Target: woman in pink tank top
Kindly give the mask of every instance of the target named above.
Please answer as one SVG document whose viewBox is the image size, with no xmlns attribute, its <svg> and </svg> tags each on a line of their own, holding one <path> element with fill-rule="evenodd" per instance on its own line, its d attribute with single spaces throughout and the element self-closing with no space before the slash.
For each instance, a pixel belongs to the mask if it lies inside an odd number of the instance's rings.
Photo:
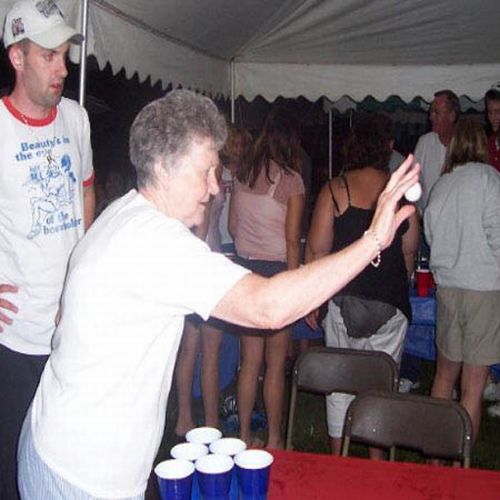
<svg viewBox="0 0 500 500">
<path fill-rule="evenodd" d="M 300 258 L 300 232 L 304 203 L 304 185 L 300 175 L 299 144 L 298 137 L 285 118 L 272 113 L 268 118 L 251 154 L 244 160 L 237 173 L 230 205 L 229 228 L 234 239 L 238 263 L 259 274 L 269 277 L 281 271 L 298 267 Z M 290 327 L 283 330 L 270 332 L 264 337 L 250 333 L 241 336 L 241 364 L 238 382 L 237 401 L 240 424 L 240 436 L 247 444 L 252 445 L 250 427 L 251 415 L 255 402 L 261 363 L 265 360 L 264 397 L 268 423 L 268 448 L 283 448 L 283 440 L 281 430 L 284 394 L 285 365 L 291 332 Z"/>
</svg>

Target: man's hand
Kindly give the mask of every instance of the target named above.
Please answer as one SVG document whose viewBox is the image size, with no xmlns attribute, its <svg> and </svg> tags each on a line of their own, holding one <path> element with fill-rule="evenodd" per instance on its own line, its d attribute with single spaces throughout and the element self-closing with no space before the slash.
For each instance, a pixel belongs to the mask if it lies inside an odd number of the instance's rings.
<svg viewBox="0 0 500 500">
<path fill-rule="evenodd" d="M 3 332 L 3 328 L 1 322 L 9 325 L 13 322 L 12 318 L 4 313 L 4 310 L 10 311 L 13 313 L 18 313 L 18 308 L 13 303 L 8 300 L 4 298 L 3 294 L 10 293 L 18 293 L 18 287 L 8 284 L 0 284 L 0 332 Z"/>
</svg>

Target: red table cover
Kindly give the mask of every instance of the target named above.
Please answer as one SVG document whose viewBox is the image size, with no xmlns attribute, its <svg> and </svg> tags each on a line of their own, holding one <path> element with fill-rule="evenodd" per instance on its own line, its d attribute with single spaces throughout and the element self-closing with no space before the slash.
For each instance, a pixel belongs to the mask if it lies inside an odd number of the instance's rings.
<svg viewBox="0 0 500 500">
<path fill-rule="evenodd" d="M 373 500 L 389 500 L 393 499 L 414 500 L 430 499 L 439 500 L 496 500 L 500 499 L 500 472 L 475 469 L 464 469 L 440 466 L 431 466 L 399 462 L 380 462 L 356 458 L 344 458 L 321 454 L 315 454 L 273 450 L 274 461 L 271 471 L 269 500 L 285 499 L 290 500 L 298 499 L 305 500 L 323 499 L 348 500 L 368 499 Z"/>
</svg>

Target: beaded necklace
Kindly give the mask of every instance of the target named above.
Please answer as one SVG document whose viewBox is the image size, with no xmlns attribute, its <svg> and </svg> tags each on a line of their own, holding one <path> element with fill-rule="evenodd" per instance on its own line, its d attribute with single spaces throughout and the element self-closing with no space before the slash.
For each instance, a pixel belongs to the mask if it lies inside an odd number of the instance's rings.
<svg viewBox="0 0 500 500">
<path fill-rule="evenodd" d="M 30 124 L 28 118 L 19 109 L 18 111 L 19 115 L 22 121 L 28 128 L 30 132 L 36 143 L 43 147 L 45 154 L 45 156 L 48 166 L 50 166 L 56 162 L 55 158 L 53 155 L 52 149 L 56 142 L 56 124 L 55 115 L 52 121 L 52 140 L 48 139 L 41 141 Z M 52 110 L 51 113 L 55 114 Z M 47 146 L 44 145 L 47 144 Z"/>
</svg>

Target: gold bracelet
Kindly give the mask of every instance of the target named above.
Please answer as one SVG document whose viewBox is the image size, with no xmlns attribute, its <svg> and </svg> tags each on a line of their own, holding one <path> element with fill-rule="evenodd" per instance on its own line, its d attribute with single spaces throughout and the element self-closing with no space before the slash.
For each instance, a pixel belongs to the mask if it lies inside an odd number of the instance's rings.
<svg viewBox="0 0 500 500">
<path fill-rule="evenodd" d="M 364 236 L 368 236 L 372 238 L 374 241 L 376 245 L 377 249 L 377 253 L 374 259 L 371 260 L 370 263 L 373 267 L 377 268 L 380 266 L 381 260 L 382 245 L 377 235 L 374 231 L 368 230 L 364 231 Z"/>
</svg>

